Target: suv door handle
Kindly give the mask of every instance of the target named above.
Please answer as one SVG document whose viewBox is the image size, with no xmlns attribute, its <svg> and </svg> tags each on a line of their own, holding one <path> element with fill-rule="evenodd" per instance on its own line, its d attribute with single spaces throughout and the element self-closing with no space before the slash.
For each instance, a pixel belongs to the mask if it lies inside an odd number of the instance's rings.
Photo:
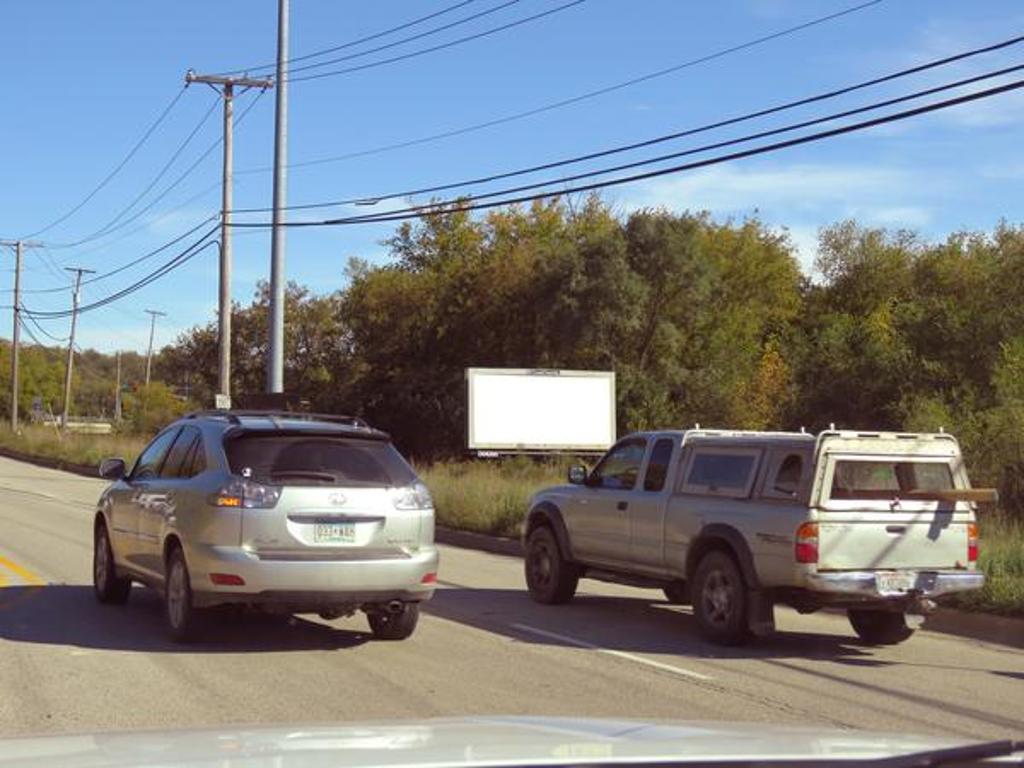
<svg viewBox="0 0 1024 768">
<path fill-rule="evenodd" d="M 624 500 L 618 502 L 617 507 L 618 510 L 622 511 L 626 510 L 628 506 L 628 502 Z"/>
</svg>

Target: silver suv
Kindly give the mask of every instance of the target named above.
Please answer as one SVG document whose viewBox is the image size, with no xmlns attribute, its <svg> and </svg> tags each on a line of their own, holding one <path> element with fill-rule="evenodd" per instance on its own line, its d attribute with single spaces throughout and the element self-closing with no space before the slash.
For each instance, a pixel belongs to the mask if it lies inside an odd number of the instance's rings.
<svg viewBox="0 0 1024 768">
<path fill-rule="evenodd" d="M 570 468 L 569 485 L 542 490 L 532 498 L 525 528 L 526 580 L 532 596 L 541 603 L 560 603 L 571 599 L 581 576 L 662 589 L 671 603 L 692 603 L 697 626 L 708 639 L 729 645 L 772 630 L 774 603 L 786 603 L 808 613 L 828 606 L 846 609 L 854 630 L 865 642 L 887 644 L 908 638 L 919 615 L 933 608 L 932 597 L 983 587 L 985 575 L 977 569 L 978 539 L 974 503 L 994 500 L 994 490 L 971 489 L 958 442 L 949 434 L 906 434 L 828 430 L 820 435 L 699 430 L 636 433 L 617 442 L 589 474 L 582 465 Z"/>
<path fill-rule="evenodd" d="M 189 414 L 162 430 L 142 452 L 129 473 L 122 458 L 104 460 L 100 475 L 113 482 L 99 498 L 94 527 L 94 589 L 99 602 L 123 604 L 136 580 L 164 594 L 166 623 L 172 638 L 183 642 L 195 633 L 198 609 L 222 605 L 241 605 L 288 613 L 316 612 L 328 620 L 363 610 L 376 637 L 402 640 L 413 633 L 418 620 L 420 602 L 433 597 L 439 558 L 434 542 L 434 513 L 431 495 L 385 434 L 349 417 L 249 411 L 212 411 Z"/>
</svg>

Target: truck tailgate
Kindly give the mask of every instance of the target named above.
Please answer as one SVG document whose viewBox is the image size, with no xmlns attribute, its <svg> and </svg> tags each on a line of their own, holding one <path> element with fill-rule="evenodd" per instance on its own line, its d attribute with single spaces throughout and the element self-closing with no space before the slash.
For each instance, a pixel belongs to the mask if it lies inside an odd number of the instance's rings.
<svg viewBox="0 0 1024 768">
<path fill-rule="evenodd" d="M 909 514 L 849 511 L 824 513 L 819 516 L 819 570 L 934 569 L 948 569 L 966 566 L 968 554 L 968 516 L 965 512 L 954 515 L 951 510 Z"/>
</svg>

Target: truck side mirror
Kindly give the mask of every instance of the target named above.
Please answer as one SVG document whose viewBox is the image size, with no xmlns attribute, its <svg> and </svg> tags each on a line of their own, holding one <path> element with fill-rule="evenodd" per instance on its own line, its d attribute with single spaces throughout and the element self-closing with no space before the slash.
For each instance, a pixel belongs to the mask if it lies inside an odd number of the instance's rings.
<svg viewBox="0 0 1024 768">
<path fill-rule="evenodd" d="M 570 484 L 581 485 L 585 484 L 588 475 L 587 468 L 582 465 L 573 465 L 569 467 L 568 474 L 568 481 Z"/>
</svg>

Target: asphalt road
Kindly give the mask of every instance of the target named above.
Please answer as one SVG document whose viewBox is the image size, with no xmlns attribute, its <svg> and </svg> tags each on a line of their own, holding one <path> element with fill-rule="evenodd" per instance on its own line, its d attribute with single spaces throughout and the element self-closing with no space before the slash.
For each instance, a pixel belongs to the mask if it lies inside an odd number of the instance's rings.
<svg viewBox="0 0 1024 768">
<path fill-rule="evenodd" d="M 741 649 L 721 649 L 698 640 L 689 610 L 665 605 L 659 593 L 583 581 L 578 598 L 568 606 L 542 607 L 527 599 L 518 559 L 447 547 L 442 550 L 441 587 L 412 639 L 399 643 L 373 642 L 362 616 L 330 622 L 307 616 L 288 619 L 248 616 L 221 619 L 196 646 L 175 646 L 164 638 L 158 597 L 138 586 L 125 607 L 99 606 L 90 589 L 92 511 L 102 482 L 0 459 L 0 735 L 127 728 L 313 722 L 484 714 L 521 714 L 755 721 L 986 737 L 1024 736 L 1024 651 L 923 631 L 901 646 L 879 649 L 860 646 L 841 615 L 801 616 L 780 608 L 777 636 Z"/>
</svg>

